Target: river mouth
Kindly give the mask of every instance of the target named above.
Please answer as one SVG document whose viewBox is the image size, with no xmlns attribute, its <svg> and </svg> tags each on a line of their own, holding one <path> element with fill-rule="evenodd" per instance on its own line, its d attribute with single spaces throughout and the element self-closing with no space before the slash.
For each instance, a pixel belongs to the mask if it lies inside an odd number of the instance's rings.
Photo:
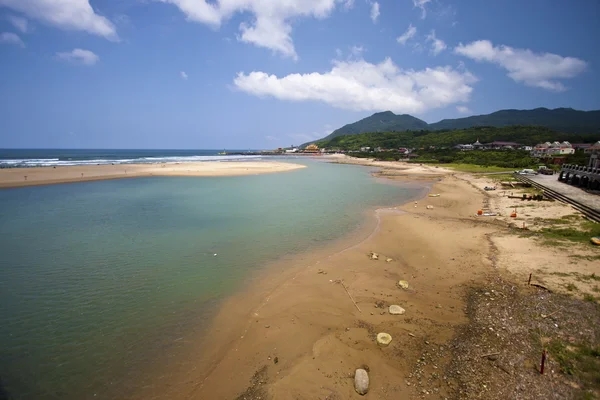
<svg viewBox="0 0 600 400">
<path fill-rule="evenodd" d="M 318 254 L 330 245 L 359 239 L 369 229 L 365 211 L 401 203 L 417 194 L 418 188 L 398 187 L 378 184 L 365 168 L 306 161 L 307 168 L 287 173 L 261 176 L 214 178 L 143 178 L 3 190 L 0 194 L 3 215 L 0 232 L 6 239 L 2 244 L 2 254 L 7 266 L 0 273 L 2 303 L 0 336 L 4 344 L 0 360 L 0 376 L 6 391 L 15 399 L 59 398 L 118 398 L 153 383 L 149 370 L 158 371 L 155 364 L 167 365 L 197 340 L 208 327 L 224 300 L 252 285 L 270 265 L 286 262 L 300 254 Z"/>
</svg>

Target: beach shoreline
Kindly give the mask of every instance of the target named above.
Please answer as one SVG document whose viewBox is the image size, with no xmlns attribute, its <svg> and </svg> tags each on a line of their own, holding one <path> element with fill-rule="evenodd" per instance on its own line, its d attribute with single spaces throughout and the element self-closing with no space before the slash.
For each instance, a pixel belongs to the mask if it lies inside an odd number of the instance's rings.
<svg viewBox="0 0 600 400">
<path fill-rule="evenodd" d="M 267 267 L 241 292 L 230 297 L 220 306 L 209 331 L 199 342 L 191 361 L 179 365 L 178 383 L 155 381 L 149 391 L 143 390 L 131 398 L 201 398 L 232 399 L 245 392 L 241 398 L 257 398 L 265 395 L 266 383 L 260 388 L 253 386 L 257 374 L 261 375 L 260 381 L 269 383 L 269 394 L 274 398 L 305 398 L 297 383 L 319 381 L 318 365 L 309 361 L 316 344 L 322 342 L 339 341 L 346 332 L 360 333 L 359 353 L 364 353 L 366 347 L 377 347 L 372 337 L 376 324 L 389 326 L 407 318 L 387 315 L 389 297 L 405 297 L 394 302 L 408 308 L 407 302 L 419 303 L 419 319 L 441 318 L 440 326 L 452 322 L 452 326 L 465 322 L 460 290 L 447 282 L 457 283 L 453 276 L 460 273 L 465 281 L 485 272 L 480 269 L 476 273 L 455 271 L 445 279 L 444 295 L 436 288 L 438 302 L 452 303 L 451 315 L 440 316 L 435 304 L 431 310 L 431 296 L 408 301 L 415 289 L 403 291 L 397 287 L 397 279 L 406 278 L 419 288 L 419 280 L 432 281 L 436 275 L 435 271 L 419 272 L 422 253 L 415 248 L 425 247 L 424 254 L 431 255 L 430 233 L 423 237 L 423 224 L 428 232 L 436 222 L 430 220 L 432 214 L 452 212 L 444 230 L 461 223 L 460 219 L 472 219 L 480 203 L 472 187 L 452 177 L 451 171 L 400 164 L 394 167 L 412 171 L 391 178 L 385 177 L 389 181 L 431 183 L 435 192 L 448 192 L 448 199 L 426 197 L 413 201 L 394 207 L 369 211 L 369 217 L 376 221 L 359 234 L 344 238 L 312 254 L 303 254 Z M 402 379 L 397 378 L 398 374 L 408 376 L 408 365 L 391 365 L 375 353 L 374 357 L 357 357 L 372 368 L 383 367 L 387 377 L 397 376 L 393 380 L 399 385 L 394 391 L 406 389 Z M 486 246 L 489 227 L 478 229 L 477 241 L 469 241 L 470 258 L 485 262 L 486 256 L 479 247 Z M 406 339 L 407 328 L 394 328 L 385 328 L 402 342 Z M 356 309 L 340 285 L 334 282 L 343 281 L 357 302 Z M 354 350 L 352 345 L 336 343 L 332 350 L 336 352 Z M 334 390 L 346 398 L 353 394 L 352 385 L 343 384 L 345 391 Z M 366 299 L 354 290 L 356 282 L 371 294 Z M 396 248 L 397 241 L 407 241 L 413 244 L 403 251 Z M 383 283 L 381 276 L 371 276 L 373 266 L 390 279 Z M 342 355 L 338 363 L 348 365 L 355 355 Z M 440 328 L 440 336 L 449 339 L 454 329 Z M 466 203 L 456 207 L 450 188 Z M 372 262 L 367 255 L 372 251 L 377 252 L 382 259 Z M 419 324 L 411 321 L 408 331 L 415 335 Z M 444 248 L 444 257 L 451 253 L 457 256 L 454 246 Z M 289 344 L 291 337 L 302 338 L 299 345 Z M 397 231 L 398 224 L 409 226 L 408 230 Z M 386 175 L 382 170 L 373 173 L 375 178 Z M 282 378 L 282 372 L 293 373 L 294 377 Z M 411 310 L 409 320 L 415 319 L 415 310 Z M 372 312 L 377 303 L 384 305 Z M 472 229 L 468 220 L 464 229 Z M 434 210 L 427 209 L 426 205 L 434 205 Z M 260 389 L 254 397 L 248 394 Z M 419 337 L 430 336 L 421 331 Z M 440 239 L 439 232 L 432 235 Z"/>
<path fill-rule="evenodd" d="M 72 166 L 17 168 L 6 168 L 0 169 L 0 188 L 9 188 L 105 180 L 159 176 L 200 177 L 239 176 L 286 172 L 306 167 L 304 165 L 287 162 L 265 161 L 204 161 L 197 162 L 146 164 L 82 165 Z"/>
<path fill-rule="evenodd" d="M 196 343 L 183 364 L 170 365 L 177 377 L 176 382 L 165 376 L 130 398 L 219 399 L 342 399 L 356 397 L 353 381 L 355 368 L 368 367 L 371 383 L 370 395 L 379 398 L 421 398 L 425 392 L 432 398 L 444 398 L 454 395 L 460 376 L 454 375 L 453 381 L 440 378 L 455 360 L 450 349 L 459 331 L 472 324 L 468 298 L 475 288 L 485 287 L 501 277 L 518 286 L 525 274 L 519 259 L 511 259 L 502 239 L 512 237 L 510 217 L 480 218 L 476 212 L 501 196 L 483 191 L 490 180 L 441 168 L 402 163 L 380 163 L 336 157 L 333 162 L 364 165 L 379 168 L 372 175 L 377 179 L 405 182 L 432 182 L 431 192 L 440 197 L 425 197 L 394 207 L 366 211 L 371 221 L 363 230 L 311 253 L 280 260 L 266 267 L 241 291 L 229 297 L 220 305 L 207 333 L 190 341 Z M 511 251 L 530 253 L 538 245 L 517 237 L 511 240 Z M 390 333 L 393 339 L 389 347 L 379 347 L 374 339 L 378 332 Z M 394 303 L 406 309 L 405 315 L 391 315 L 387 308 Z M 430 350 L 443 355 L 428 366 L 420 361 L 431 356 Z M 551 264 L 557 255 L 553 252 L 541 257 Z M 399 287 L 398 280 L 408 280 L 409 289 Z M 371 253 L 377 253 L 377 260 L 372 260 Z M 587 269 L 595 269 L 590 261 Z"/>
</svg>

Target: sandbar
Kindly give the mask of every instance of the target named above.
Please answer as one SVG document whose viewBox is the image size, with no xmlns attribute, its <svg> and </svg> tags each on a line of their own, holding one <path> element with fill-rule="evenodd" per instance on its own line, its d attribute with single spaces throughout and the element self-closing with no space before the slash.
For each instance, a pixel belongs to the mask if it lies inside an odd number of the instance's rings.
<svg viewBox="0 0 600 400">
<path fill-rule="evenodd" d="M 0 169 L 0 188 L 4 188 L 67 183 L 101 180 L 158 176 L 195 176 L 199 177 L 222 176 L 233 176 L 252 175 L 290 171 L 306 167 L 303 165 L 284 162 L 258 161 L 246 162 L 223 162 L 209 161 L 207 162 L 173 163 L 157 164 L 129 164 L 44 167 L 20 168 L 12 168 Z"/>
</svg>

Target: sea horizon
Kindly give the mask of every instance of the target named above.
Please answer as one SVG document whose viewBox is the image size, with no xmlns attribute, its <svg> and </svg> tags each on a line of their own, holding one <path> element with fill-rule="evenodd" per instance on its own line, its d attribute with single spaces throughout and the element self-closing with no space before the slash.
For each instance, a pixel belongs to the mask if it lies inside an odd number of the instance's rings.
<svg viewBox="0 0 600 400">
<path fill-rule="evenodd" d="M 0 168 L 59 166 L 91 165 L 149 163 L 195 162 L 208 161 L 220 161 L 257 160 L 263 158 L 259 155 L 249 155 L 239 154 L 231 155 L 219 153 L 242 153 L 251 152 L 255 150 L 223 149 L 76 149 L 24 148 L 14 149 L 0 149 Z"/>
</svg>

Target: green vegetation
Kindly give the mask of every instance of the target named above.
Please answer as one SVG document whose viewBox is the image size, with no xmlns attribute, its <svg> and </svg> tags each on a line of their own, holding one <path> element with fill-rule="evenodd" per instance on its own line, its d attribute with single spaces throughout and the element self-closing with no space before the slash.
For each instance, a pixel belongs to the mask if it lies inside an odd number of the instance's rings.
<svg viewBox="0 0 600 400">
<path fill-rule="evenodd" d="M 580 382 L 584 384 L 584 389 L 589 389 L 596 390 L 600 389 L 600 347 L 583 343 L 577 344 L 568 344 L 558 339 L 554 339 L 548 345 L 548 352 L 559 364 L 561 372 L 578 378 Z"/>
<path fill-rule="evenodd" d="M 583 297 L 584 301 L 595 302 L 596 300 L 596 298 L 592 295 L 588 293 L 584 293 Z"/>
<path fill-rule="evenodd" d="M 419 157 L 409 161 L 411 162 L 424 163 L 438 163 L 478 165 L 484 168 L 476 172 L 489 172 L 514 171 L 515 169 L 530 168 L 535 167 L 537 160 L 531 157 L 529 152 L 520 150 L 506 151 L 482 151 L 478 150 L 468 151 L 461 151 L 453 149 L 434 149 L 418 151 Z"/>
<path fill-rule="evenodd" d="M 331 135 L 324 139 L 314 142 L 320 147 L 357 151 L 366 146 L 373 148 L 379 147 L 387 149 L 395 149 L 403 147 L 415 148 L 444 147 L 449 147 L 459 144 L 465 144 L 474 143 L 478 138 L 481 143 L 497 141 L 507 141 L 520 143 L 526 145 L 534 145 L 541 142 L 563 140 L 568 139 L 572 142 L 592 142 L 598 139 L 598 134 L 576 134 L 566 135 L 544 127 L 534 126 L 510 126 L 501 128 L 493 127 L 477 127 L 448 131 L 431 131 L 421 130 L 396 132 L 392 131 L 380 132 L 372 132 L 335 136 Z"/>
<path fill-rule="evenodd" d="M 568 227 L 569 228 L 557 227 L 544 228 L 536 232 L 541 235 L 546 239 L 555 240 L 565 240 L 582 243 L 589 243 L 592 236 L 600 236 L 600 224 L 589 221 L 583 221 L 578 228 Z"/>
<path fill-rule="evenodd" d="M 552 140 L 568 140 L 572 142 L 582 141 L 574 133 L 585 133 L 598 135 L 600 131 L 600 111 L 581 111 L 565 108 L 551 110 L 544 108 L 539 108 L 532 110 L 501 110 L 491 114 L 455 119 L 447 119 L 431 124 L 409 115 L 397 115 L 389 111 L 376 113 L 371 116 L 339 128 L 320 141 L 329 141 L 339 136 L 352 135 L 370 132 L 393 132 L 402 133 L 408 131 L 439 131 L 466 130 L 476 127 L 505 127 L 519 125 L 529 125 L 531 129 L 552 129 L 561 133 L 558 138 Z M 482 137 L 480 141 L 511 140 L 507 138 L 497 138 L 487 139 Z M 542 140 L 522 141 L 528 143 L 546 141 Z M 468 141 L 461 139 L 463 143 L 473 143 L 475 139 Z M 569 137 L 565 139 L 565 133 Z"/>
<path fill-rule="evenodd" d="M 453 163 L 443 164 L 439 163 L 439 166 L 446 168 L 450 168 L 461 172 L 482 173 L 502 172 L 507 171 L 514 171 L 514 168 L 499 167 L 491 165 L 478 165 L 462 163 Z M 496 175 L 490 175 L 490 177 L 494 177 Z M 512 175 L 509 175 L 513 180 Z M 504 174 L 501 176 L 505 176 Z"/>
<path fill-rule="evenodd" d="M 576 285 L 572 283 L 568 283 L 565 287 L 568 291 L 577 291 L 578 289 Z"/>
</svg>

